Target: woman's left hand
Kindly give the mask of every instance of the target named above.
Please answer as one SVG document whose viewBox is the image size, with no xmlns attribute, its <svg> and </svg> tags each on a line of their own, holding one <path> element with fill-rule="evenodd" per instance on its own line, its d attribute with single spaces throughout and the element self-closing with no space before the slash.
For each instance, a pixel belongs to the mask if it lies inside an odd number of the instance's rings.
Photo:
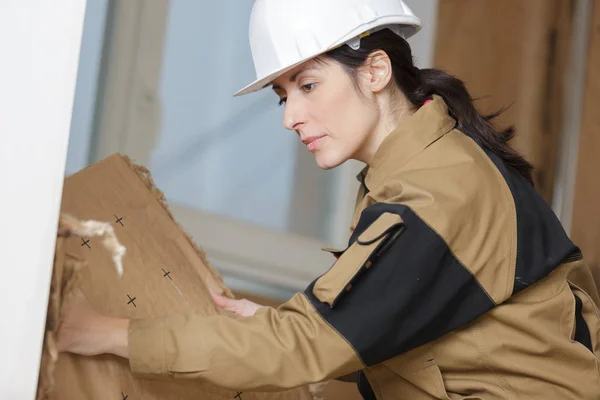
<svg viewBox="0 0 600 400">
<path fill-rule="evenodd" d="M 128 335 L 129 319 L 106 317 L 95 310 L 80 289 L 76 289 L 65 305 L 65 309 L 56 339 L 56 344 L 58 352 L 67 352 L 87 356 L 91 356 L 108 353 L 124 357 L 128 357 Z"/>
<path fill-rule="evenodd" d="M 220 307 L 227 310 L 244 317 L 251 316 L 262 306 L 258 304 L 245 299 L 231 299 L 227 297 L 220 295 L 216 293 L 211 290 L 210 292 L 211 296 L 216 304 Z"/>
</svg>

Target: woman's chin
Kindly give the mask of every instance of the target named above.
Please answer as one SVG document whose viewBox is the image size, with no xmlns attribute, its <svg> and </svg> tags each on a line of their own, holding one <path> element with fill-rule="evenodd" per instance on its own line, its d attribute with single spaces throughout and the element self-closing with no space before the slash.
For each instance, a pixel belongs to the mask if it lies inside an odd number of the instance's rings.
<svg viewBox="0 0 600 400">
<path fill-rule="evenodd" d="M 336 155 L 330 153 L 322 152 L 317 152 L 315 155 L 315 159 L 317 164 L 321 169 L 325 170 L 329 170 L 334 168 L 342 164 L 346 160 Z"/>
</svg>

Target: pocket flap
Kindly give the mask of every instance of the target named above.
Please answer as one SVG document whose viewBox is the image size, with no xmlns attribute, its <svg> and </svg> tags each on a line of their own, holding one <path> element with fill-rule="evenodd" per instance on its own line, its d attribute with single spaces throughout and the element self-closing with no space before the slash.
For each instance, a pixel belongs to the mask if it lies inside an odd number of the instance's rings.
<svg viewBox="0 0 600 400">
<path fill-rule="evenodd" d="M 362 273 L 371 268 L 376 257 L 384 251 L 387 246 L 395 240 L 402 230 L 403 226 L 403 220 L 399 215 L 385 212 L 359 235 L 356 241 L 345 250 L 330 269 L 316 281 L 312 291 L 315 297 L 333 307 L 342 294 L 351 290 L 354 283 Z"/>
</svg>

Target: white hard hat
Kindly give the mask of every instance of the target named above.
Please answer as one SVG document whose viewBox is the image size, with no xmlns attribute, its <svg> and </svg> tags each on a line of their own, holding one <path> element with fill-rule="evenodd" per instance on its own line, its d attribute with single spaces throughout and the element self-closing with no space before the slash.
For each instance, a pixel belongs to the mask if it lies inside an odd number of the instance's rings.
<svg viewBox="0 0 600 400">
<path fill-rule="evenodd" d="M 302 63 L 341 45 L 346 43 L 357 49 L 360 43 L 360 38 L 363 34 L 387 27 L 407 40 L 421 29 L 421 21 L 402 0 L 255 0 L 251 14 L 249 29 L 249 38 L 254 65 L 257 77 L 255 81 L 233 95 L 238 96 L 262 89 L 273 80 Z"/>
</svg>

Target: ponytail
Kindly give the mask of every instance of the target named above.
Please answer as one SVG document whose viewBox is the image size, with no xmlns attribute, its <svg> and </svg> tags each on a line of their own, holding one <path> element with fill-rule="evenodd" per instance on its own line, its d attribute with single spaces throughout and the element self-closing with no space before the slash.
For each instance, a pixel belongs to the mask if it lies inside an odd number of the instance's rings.
<svg viewBox="0 0 600 400">
<path fill-rule="evenodd" d="M 420 86 L 408 97 L 412 101 L 418 101 L 414 104 L 421 104 L 426 99 L 436 94 L 442 97 L 448 106 L 450 115 L 458 121 L 457 129 L 469 136 L 481 147 L 497 155 L 508 165 L 513 168 L 534 186 L 532 175 L 533 166 L 509 146 L 509 141 L 514 137 L 515 131 L 513 126 L 500 131 L 495 130 L 489 122 L 501 114 L 502 110 L 489 115 L 481 115 L 473 104 L 473 100 L 462 81 L 438 69 L 423 69 L 418 72 Z"/>
<path fill-rule="evenodd" d="M 412 104 L 418 107 L 434 95 L 439 95 L 446 102 L 450 114 L 457 122 L 457 129 L 470 137 L 482 148 L 496 155 L 533 185 L 533 167 L 528 161 L 509 146 L 509 141 L 514 137 L 515 131 L 513 126 L 499 132 L 491 125 L 491 121 L 503 112 L 503 109 L 489 115 L 481 115 L 473 104 L 473 100 L 462 81 L 438 69 L 419 69 L 414 66 L 410 46 L 404 39 L 387 29 L 383 29 L 361 39 L 361 45 L 358 50 L 354 50 L 347 46 L 340 47 L 327 53 L 327 56 L 340 63 L 356 78 L 356 69 L 362 65 L 370 53 L 378 49 L 385 51 L 390 58 L 396 83 Z"/>
</svg>

